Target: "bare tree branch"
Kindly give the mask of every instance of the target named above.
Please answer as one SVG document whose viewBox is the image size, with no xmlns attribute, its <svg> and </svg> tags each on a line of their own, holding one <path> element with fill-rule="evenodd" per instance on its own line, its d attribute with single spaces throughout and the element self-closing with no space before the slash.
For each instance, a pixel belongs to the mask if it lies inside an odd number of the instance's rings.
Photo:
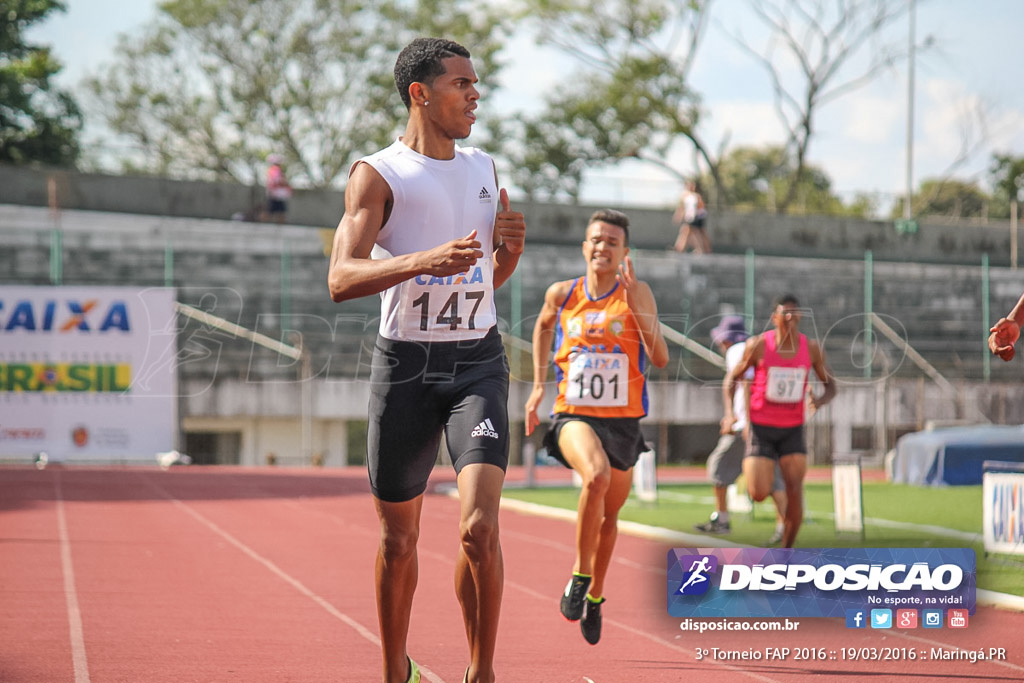
<svg viewBox="0 0 1024 683">
<path fill-rule="evenodd" d="M 775 112 L 787 135 L 786 146 L 795 161 L 793 170 L 776 210 L 784 214 L 795 199 L 804 171 L 809 148 L 814 135 L 814 119 L 822 106 L 872 81 L 882 70 L 891 66 L 905 52 L 892 43 L 868 50 L 870 43 L 889 25 L 906 12 L 906 4 L 901 0 L 837 0 L 827 3 L 817 0 L 748 0 L 754 16 L 769 34 L 761 47 L 752 46 L 738 30 L 726 31 L 730 38 L 765 70 L 773 87 Z M 852 62 L 863 55 L 867 57 L 867 66 L 855 69 Z M 787 58 L 797 65 L 798 78 L 794 78 L 792 69 L 787 66 Z"/>
</svg>

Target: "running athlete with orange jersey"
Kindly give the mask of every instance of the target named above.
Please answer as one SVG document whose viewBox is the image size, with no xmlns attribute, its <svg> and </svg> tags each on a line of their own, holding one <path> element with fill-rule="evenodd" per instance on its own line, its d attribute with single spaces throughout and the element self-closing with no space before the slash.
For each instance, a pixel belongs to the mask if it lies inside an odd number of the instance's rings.
<svg viewBox="0 0 1024 683">
<path fill-rule="evenodd" d="M 750 497 L 759 502 L 770 496 L 776 461 L 781 469 L 787 498 L 782 546 L 792 548 L 803 519 L 803 483 L 807 468 L 804 435 L 805 410 L 809 373 L 812 368 L 824 387 L 823 395 L 815 396 L 812 391 L 809 402 L 811 412 L 831 401 L 836 393 L 835 380 L 825 361 L 824 352 L 817 343 L 798 331 L 802 316 L 796 296 L 784 295 L 778 299 L 773 309 L 772 320 L 774 328 L 747 341 L 743 359 L 727 374 L 723 389 L 726 400 L 723 426 L 735 421 L 732 405 L 735 393 L 748 369 L 754 368 L 749 407 L 749 440 L 743 467 Z"/>
<path fill-rule="evenodd" d="M 668 349 L 660 329 L 655 299 L 648 284 L 636 278 L 628 247 L 628 217 L 620 212 L 606 209 L 595 212 L 589 220 L 582 249 L 586 265 L 586 276 L 550 285 L 533 332 L 534 386 L 526 405 L 526 433 L 529 437 L 540 422 L 537 411 L 544 396 L 553 341 L 558 393 L 554 405 L 554 419 L 544 441 L 549 453 L 582 478 L 576 533 L 577 554 L 572 575 L 561 600 L 561 612 L 569 621 L 581 620 L 582 635 L 593 645 L 600 639 L 604 582 L 616 539 L 618 513 L 628 496 L 632 481 L 632 468 L 645 448 L 638 420 L 647 414 L 647 394 L 644 374 L 648 361 L 659 368 L 668 363 Z"/>
</svg>

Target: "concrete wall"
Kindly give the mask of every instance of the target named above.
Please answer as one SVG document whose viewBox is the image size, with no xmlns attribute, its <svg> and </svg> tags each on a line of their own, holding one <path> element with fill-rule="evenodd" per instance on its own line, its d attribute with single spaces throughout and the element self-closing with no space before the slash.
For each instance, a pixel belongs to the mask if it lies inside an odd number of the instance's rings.
<svg viewBox="0 0 1024 683">
<path fill-rule="evenodd" d="M 66 210 L 53 215 L 44 208 L 0 204 L 0 284 L 52 284 L 55 253 L 63 285 L 175 286 L 179 300 L 287 342 L 293 329 L 301 332 L 312 353 L 312 382 L 298 384 L 298 367 L 248 343 L 183 323 L 178 344 L 187 359 L 179 365 L 182 425 L 185 432 L 239 434 L 239 462 L 262 465 L 271 452 L 285 465 L 319 454 L 328 465 L 352 461 L 346 429 L 365 415 L 367 359 L 380 306 L 376 296 L 333 305 L 326 292 L 328 230 L 153 215 Z M 896 347 L 877 338 L 866 361 L 863 320 L 866 267 L 861 257 L 847 260 L 720 254 L 700 257 L 638 247 L 633 252 L 639 273 L 654 289 L 663 322 L 703 343 L 722 313 L 753 311 L 753 329 L 764 329 L 771 297 L 783 291 L 796 291 L 809 309 L 803 329 L 822 343 L 842 383 L 836 403 L 816 419 L 817 454 L 883 449 L 899 434 L 935 419 L 1024 423 L 1024 403 L 1019 362 L 991 364 L 991 381 L 983 381 L 985 308 L 995 317 L 1009 310 L 1024 289 L 1024 271 L 993 267 L 988 272 L 988 299 L 984 299 L 983 270 L 978 265 L 943 265 L 878 261 L 872 269 L 872 310 L 885 316 L 909 343 L 951 381 L 956 395 L 945 395 Z M 720 369 L 673 345 L 669 367 L 652 373 L 652 413 L 644 428 L 662 458 L 678 461 L 702 460 L 714 443 L 719 415 Z M 579 223 L 561 239 L 565 244 L 531 242 L 515 278 L 496 293 L 502 329 L 521 339 L 528 339 L 547 284 L 579 274 L 582 264 L 577 241 L 567 234 L 583 227 Z M 530 374 L 529 357 L 512 352 L 513 392 L 510 408 L 514 420 L 521 420 Z M 575 211 L 529 220 L 556 227 L 578 219 Z M 303 386 L 309 386 L 307 420 L 303 420 Z M 871 378 L 865 378 L 865 361 L 872 368 Z"/>
<path fill-rule="evenodd" d="M 45 169 L 0 165 L 0 204 L 15 204 L 46 207 L 50 205 L 51 187 L 59 208 L 149 215 L 227 220 L 237 213 L 244 213 L 263 206 L 265 196 L 263 187 L 221 182 L 184 181 L 151 176 L 113 176 L 56 169 Z M 343 192 L 297 190 L 289 208 L 288 222 L 296 225 L 319 226 L 334 226 L 344 211 Z"/>
<path fill-rule="evenodd" d="M 334 305 L 327 296 L 326 285 L 330 230 L 213 220 L 68 210 L 55 215 L 36 207 L 0 205 L 0 281 L 49 285 L 57 262 L 62 284 L 127 284 L 176 286 L 179 300 L 270 336 L 290 336 L 289 330 L 300 331 L 313 354 L 313 374 L 335 379 L 353 376 L 365 362 L 366 337 L 374 330 L 380 305 L 374 296 Z M 850 260 L 720 254 L 698 257 L 636 247 L 632 252 L 639 274 L 654 287 L 663 323 L 704 343 L 722 313 L 749 313 L 754 330 L 764 329 L 772 298 L 785 291 L 796 293 L 808 311 L 803 328 L 826 346 L 832 366 L 839 375 L 861 375 L 867 362 L 875 374 L 892 372 L 900 376 L 918 376 L 921 372 L 899 348 L 876 333 L 865 351 L 865 310 L 880 314 L 931 363 L 952 380 L 965 379 L 1013 379 L 1013 365 L 991 362 L 982 345 L 988 322 L 1009 310 L 1024 289 L 1024 271 L 1006 268 L 876 261 L 869 270 L 862 258 Z M 576 276 L 582 267 L 578 246 L 531 242 L 514 279 L 495 294 L 503 331 L 528 340 L 546 288 L 554 279 Z M 282 363 L 270 353 L 225 343 L 205 360 L 187 364 L 180 369 L 186 379 L 194 375 L 215 379 L 226 372 L 293 378 L 297 368 Z M 718 376 L 718 369 L 677 348 L 669 368 L 658 375 L 665 379 L 710 379 Z M 191 330 L 183 344 L 196 340 L 199 330 Z"/>
<path fill-rule="evenodd" d="M 891 221 L 873 221 L 817 216 L 785 216 L 712 212 L 707 223 L 714 250 L 724 253 L 744 253 L 748 248 L 764 255 L 859 259 L 870 249 L 878 260 L 909 262 L 979 264 L 986 253 L 992 265 L 1010 265 L 1010 227 L 1004 220 L 981 225 L 969 222 L 946 223 L 936 220 L 923 222 L 915 234 L 898 233 Z M 0 166 L 0 203 L 48 207 L 48 189 L 51 179 L 61 208 L 175 217 L 225 219 L 263 203 L 263 188 L 224 183 L 181 181 L 145 176 L 110 176 L 62 170 Z M 594 207 L 517 202 L 515 206 L 526 214 L 531 238 L 539 242 L 579 244 L 587 219 Z M 297 191 L 289 206 L 289 224 L 332 228 L 337 225 L 345 209 L 341 190 Z M 661 250 L 674 242 L 676 229 L 671 225 L 671 207 L 659 210 L 619 206 L 631 215 L 634 246 Z"/>
<path fill-rule="evenodd" d="M 246 465 L 266 464 L 268 454 L 276 454 L 279 464 L 308 464 L 311 455 L 319 455 L 327 466 L 348 463 L 349 457 L 346 447 L 346 424 L 365 419 L 370 387 L 366 381 L 313 381 L 308 415 L 302 414 L 301 383 L 236 381 L 207 385 L 193 382 L 185 387 L 183 430 L 197 432 L 236 432 L 242 435 L 240 463 Z M 811 420 L 811 426 L 826 434 L 826 443 L 818 443 L 814 455 L 818 462 L 827 462 L 833 454 L 862 453 L 876 458 L 893 446 L 898 435 L 922 429 L 927 421 L 977 423 L 1024 423 L 1024 387 L 1018 385 L 967 383 L 950 394 L 931 382 L 909 379 L 880 378 L 869 383 L 840 379 L 838 397 Z M 702 461 L 714 445 L 721 412 L 721 385 L 717 382 L 650 382 L 650 415 L 644 420 L 645 434 L 664 462 Z M 510 390 L 509 415 L 515 437 L 513 461 L 517 462 L 525 413 L 523 408 L 533 385 L 526 381 L 513 381 Z M 548 415 L 555 394 L 551 386 L 538 414 Z M 302 432 L 304 419 L 311 427 L 311 442 L 303 445 Z"/>
</svg>

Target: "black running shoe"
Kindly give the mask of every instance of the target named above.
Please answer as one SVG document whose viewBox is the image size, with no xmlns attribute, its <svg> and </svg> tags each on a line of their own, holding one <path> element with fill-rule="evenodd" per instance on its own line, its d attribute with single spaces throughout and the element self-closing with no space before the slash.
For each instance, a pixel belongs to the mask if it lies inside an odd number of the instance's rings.
<svg viewBox="0 0 1024 683">
<path fill-rule="evenodd" d="M 583 613 L 585 598 L 591 582 L 591 576 L 581 576 L 574 573 L 566 587 L 560 603 L 560 611 L 565 618 L 571 621 L 576 621 L 580 619 Z"/>
<path fill-rule="evenodd" d="M 588 643 L 595 645 L 600 641 L 602 623 L 601 608 L 606 599 L 602 598 L 599 602 L 594 602 L 588 598 L 585 602 L 584 614 L 580 622 L 581 630 L 583 636 Z"/>
</svg>

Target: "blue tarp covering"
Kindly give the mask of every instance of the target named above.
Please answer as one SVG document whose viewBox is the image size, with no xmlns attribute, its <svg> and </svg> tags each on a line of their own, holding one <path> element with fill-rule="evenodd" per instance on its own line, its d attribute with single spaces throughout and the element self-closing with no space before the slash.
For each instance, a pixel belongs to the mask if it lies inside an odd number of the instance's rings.
<svg viewBox="0 0 1024 683">
<path fill-rule="evenodd" d="M 1024 462 L 1024 425 L 1009 426 L 983 425 L 979 426 L 946 428 L 906 434 L 897 441 L 895 456 L 892 463 L 892 478 L 895 483 L 936 486 L 955 485 L 981 485 L 984 461 Z"/>
</svg>

